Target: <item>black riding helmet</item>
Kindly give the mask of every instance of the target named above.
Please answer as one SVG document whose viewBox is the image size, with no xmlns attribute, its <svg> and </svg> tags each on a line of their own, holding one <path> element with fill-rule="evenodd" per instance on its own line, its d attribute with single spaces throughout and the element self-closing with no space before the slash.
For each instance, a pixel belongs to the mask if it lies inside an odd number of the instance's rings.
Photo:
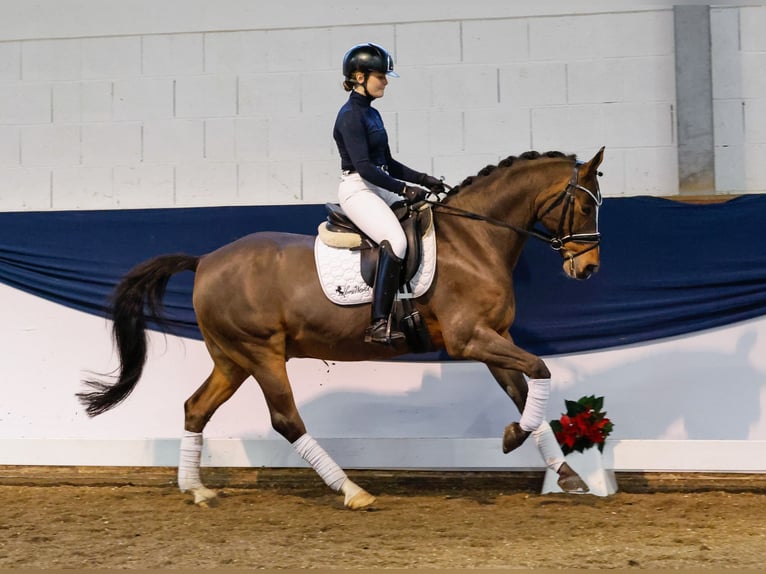
<svg viewBox="0 0 766 574">
<path fill-rule="evenodd" d="M 343 59 L 343 73 L 346 78 L 350 80 L 355 71 L 360 71 L 364 73 L 365 77 L 371 72 L 380 72 L 392 77 L 398 77 L 398 74 L 394 72 L 394 64 L 393 59 L 389 52 L 380 46 L 373 43 L 354 45 L 345 55 Z"/>
</svg>

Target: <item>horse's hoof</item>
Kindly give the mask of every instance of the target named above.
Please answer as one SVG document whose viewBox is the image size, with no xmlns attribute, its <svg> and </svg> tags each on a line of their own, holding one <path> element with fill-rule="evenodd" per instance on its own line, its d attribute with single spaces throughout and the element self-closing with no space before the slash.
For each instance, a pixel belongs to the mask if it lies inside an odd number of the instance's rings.
<svg viewBox="0 0 766 574">
<path fill-rule="evenodd" d="M 344 506 L 349 509 L 354 510 L 359 510 L 367 508 L 374 504 L 377 499 L 352 481 L 347 478 L 342 485 L 340 490 L 344 495 Z"/>
<path fill-rule="evenodd" d="M 502 449 L 505 454 L 509 453 L 519 447 L 528 438 L 531 433 L 527 431 L 522 430 L 518 422 L 514 422 L 505 427 L 504 431 Z"/>
<path fill-rule="evenodd" d="M 347 497 L 344 501 L 345 507 L 351 510 L 362 510 L 371 507 L 376 501 L 376 497 L 363 490 L 362 490 L 350 498 Z"/>
<path fill-rule="evenodd" d="M 584 494 L 589 492 L 589 487 L 571 467 L 565 462 L 558 471 L 559 477 L 557 483 L 563 492 L 574 494 Z"/>
<path fill-rule="evenodd" d="M 203 508 L 208 508 L 216 505 L 218 500 L 216 492 L 205 487 L 191 489 L 191 493 L 193 494 L 194 504 Z"/>
</svg>

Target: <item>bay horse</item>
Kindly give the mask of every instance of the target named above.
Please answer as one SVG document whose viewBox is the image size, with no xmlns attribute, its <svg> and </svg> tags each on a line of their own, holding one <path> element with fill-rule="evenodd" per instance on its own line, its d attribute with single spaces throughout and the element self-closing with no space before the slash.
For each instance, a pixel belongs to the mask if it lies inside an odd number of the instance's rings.
<svg viewBox="0 0 766 574">
<path fill-rule="evenodd" d="M 262 231 L 253 233 L 201 256 L 181 254 L 161 255 L 133 267 L 116 286 L 111 303 L 112 332 L 121 362 L 114 381 L 84 380 L 87 390 L 76 394 L 92 417 L 120 404 L 131 392 L 141 377 L 147 354 L 147 320 L 163 325 L 162 300 L 170 276 L 182 271 L 194 271 L 193 306 L 200 331 L 214 366 L 206 381 L 184 402 L 185 422 L 178 471 L 178 485 L 182 492 L 190 492 L 199 506 L 213 501 L 218 494 L 202 485 L 199 474 L 203 430 L 214 413 L 251 375 L 260 386 L 267 404 L 272 428 L 291 443 L 331 489 L 342 494 L 347 509 L 369 508 L 376 498 L 354 483 L 308 433 L 293 398 L 285 362 L 295 357 L 337 361 L 383 360 L 408 352 L 407 343 L 396 347 L 364 342 L 363 333 L 369 322 L 369 304 L 339 306 L 329 300 L 322 291 L 314 262 L 314 236 Z M 528 237 L 545 240 L 562 255 L 564 274 L 575 279 L 587 279 L 599 268 L 598 210 L 602 200 L 597 179 L 604 151 L 602 147 L 588 163 L 560 152 L 527 152 L 486 167 L 454 188 L 439 202 L 431 201 L 436 232 L 436 271 L 430 288 L 414 301 L 436 349 L 444 349 L 452 358 L 483 362 L 522 415 L 504 429 L 502 448 L 505 453 L 517 448 L 532 433 L 547 464 L 559 473 L 559 483 L 564 491 L 587 491 L 587 486 L 566 462 L 544 415 L 552 375 L 542 359 L 516 346 L 508 331 L 516 314 L 512 273 Z"/>
</svg>

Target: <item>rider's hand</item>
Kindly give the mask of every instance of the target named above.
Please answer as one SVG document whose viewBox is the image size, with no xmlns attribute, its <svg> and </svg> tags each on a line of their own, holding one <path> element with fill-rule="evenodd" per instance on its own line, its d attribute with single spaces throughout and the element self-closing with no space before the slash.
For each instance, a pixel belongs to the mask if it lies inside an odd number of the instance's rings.
<svg viewBox="0 0 766 574">
<path fill-rule="evenodd" d="M 422 186 L 428 189 L 431 193 L 435 194 L 439 194 L 445 192 L 445 188 L 442 180 L 430 175 L 424 174 L 423 175 L 418 183 Z"/>
<path fill-rule="evenodd" d="M 404 197 L 411 203 L 413 203 L 424 200 L 428 194 L 428 190 L 424 189 L 420 187 L 405 185 L 403 192 Z"/>
</svg>

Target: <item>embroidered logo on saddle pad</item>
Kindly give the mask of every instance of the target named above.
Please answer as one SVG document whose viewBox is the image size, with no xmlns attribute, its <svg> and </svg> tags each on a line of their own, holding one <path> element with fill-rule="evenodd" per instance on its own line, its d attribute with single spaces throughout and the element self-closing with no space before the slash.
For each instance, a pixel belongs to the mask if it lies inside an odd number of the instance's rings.
<svg viewBox="0 0 766 574">
<path fill-rule="evenodd" d="M 315 240 L 315 261 L 321 285 L 326 296 L 333 302 L 340 305 L 351 305 L 369 303 L 372 299 L 372 289 L 364 280 L 361 270 L 361 255 L 359 250 L 346 247 L 331 247 L 320 238 L 325 234 L 321 232 Z M 436 238 L 434 226 L 430 225 L 422 237 L 422 255 L 420 265 L 410 281 L 399 290 L 397 298 L 419 297 L 429 289 L 435 273 L 436 263 Z"/>
</svg>

